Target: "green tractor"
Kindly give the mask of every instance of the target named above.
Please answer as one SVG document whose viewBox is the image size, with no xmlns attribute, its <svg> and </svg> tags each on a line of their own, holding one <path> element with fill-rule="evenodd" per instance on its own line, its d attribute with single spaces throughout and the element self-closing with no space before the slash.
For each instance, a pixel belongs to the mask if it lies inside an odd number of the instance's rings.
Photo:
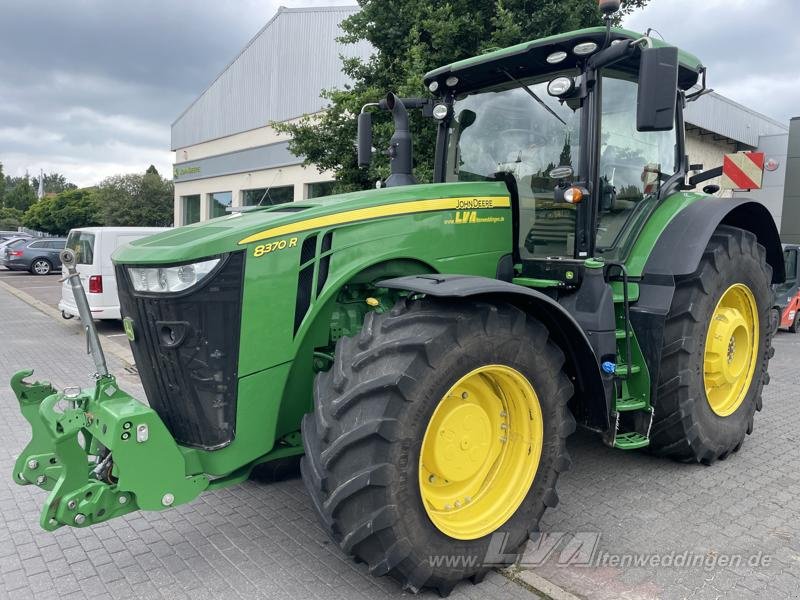
<svg viewBox="0 0 800 600">
<path fill-rule="evenodd" d="M 661 41 L 608 25 L 549 37 L 447 65 L 424 77 L 434 100 L 387 98 L 360 115 L 360 160 L 366 164 L 370 155 L 369 111 L 391 110 L 396 126 L 390 149 L 392 172 L 384 188 L 244 211 L 146 238 L 118 250 L 114 258 L 124 323 L 147 397 L 146 405 L 122 391 L 108 371 L 85 302 L 83 314 L 98 372 L 94 388 L 55 390 L 47 383 L 24 381 L 33 371 L 18 372 L 11 382 L 34 435 L 15 465 L 14 480 L 50 491 L 40 518 L 43 529 L 90 526 L 139 509 L 156 511 L 190 502 L 204 491 L 237 484 L 259 469 L 301 457 L 302 478 L 323 525 L 344 552 L 367 564 L 372 575 L 391 575 L 412 592 L 429 586 L 446 595 L 461 579 L 480 580 L 488 570 L 490 549 L 511 560 L 536 531 L 544 510 L 557 504 L 556 479 L 571 466 L 565 441 L 579 423 L 619 450 L 641 449 L 686 462 L 710 463 L 738 450 L 752 429 L 771 355 L 771 286 L 784 278 L 782 250 L 773 220 L 763 205 L 743 199 L 720 199 L 693 190 L 705 174 L 690 176 L 683 121 L 684 106 L 705 92 L 705 69 L 697 58 Z M 435 184 L 414 184 L 407 109 L 420 108 L 437 122 Z M 83 298 L 72 255 L 65 254 L 76 298 Z M 600 2 L 612 12 L 618 1 Z"/>
</svg>

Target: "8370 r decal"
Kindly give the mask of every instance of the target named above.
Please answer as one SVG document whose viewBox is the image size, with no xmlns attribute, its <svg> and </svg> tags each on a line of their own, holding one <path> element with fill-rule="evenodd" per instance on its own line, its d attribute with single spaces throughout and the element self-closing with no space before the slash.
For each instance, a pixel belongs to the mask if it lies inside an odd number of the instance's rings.
<svg viewBox="0 0 800 600">
<path fill-rule="evenodd" d="M 297 236 L 291 238 L 283 239 L 268 243 L 255 246 L 253 250 L 253 257 L 260 257 L 266 254 L 287 248 L 296 247 L 298 240 Z"/>
</svg>

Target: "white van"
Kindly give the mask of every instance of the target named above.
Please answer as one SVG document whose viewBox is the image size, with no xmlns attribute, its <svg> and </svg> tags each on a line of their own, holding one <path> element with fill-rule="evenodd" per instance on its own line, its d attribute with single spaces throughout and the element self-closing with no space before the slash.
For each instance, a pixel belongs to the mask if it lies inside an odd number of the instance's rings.
<svg viewBox="0 0 800 600">
<path fill-rule="evenodd" d="M 94 319 L 121 319 L 114 267 L 111 260 L 112 253 L 119 247 L 135 240 L 168 230 L 170 228 L 146 227 L 87 227 L 71 230 L 68 235 L 66 247 L 74 251 L 77 258 L 77 270 L 84 288 L 92 314 Z M 69 282 L 65 281 L 62 285 L 62 296 L 58 306 L 64 319 L 70 319 L 79 314 Z M 66 277 L 66 269 L 62 267 L 62 274 Z"/>
</svg>

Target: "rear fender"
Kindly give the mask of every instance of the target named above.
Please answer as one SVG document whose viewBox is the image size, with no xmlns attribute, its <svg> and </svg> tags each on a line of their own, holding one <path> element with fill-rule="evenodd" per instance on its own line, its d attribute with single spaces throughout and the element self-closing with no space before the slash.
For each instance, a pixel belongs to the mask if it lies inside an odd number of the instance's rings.
<svg viewBox="0 0 800 600">
<path fill-rule="evenodd" d="M 463 298 L 499 300 L 513 304 L 539 320 L 549 329 L 551 340 L 563 350 L 566 359 L 565 370 L 575 386 L 575 396 L 571 402 L 579 422 L 591 428 L 606 431 L 610 426 L 611 399 L 606 393 L 602 373 L 589 340 L 577 321 L 557 302 L 543 293 L 507 282 L 478 276 L 449 275 L 434 274 L 402 277 L 381 281 L 378 286 L 445 298 Z"/>
<path fill-rule="evenodd" d="M 752 232 L 766 251 L 766 261 L 772 268 L 772 283 L 781 283 L 785 277 L 782 247 L 778 230 L 770 213 L 762 204 L 745 198 L 715 198 L 709 197 L 698 200 L 687 206 L 672 219 L 659 237 L 646 262 L 643 271 L 643 277 L 660 275 L 677 276 L 692 274 L 697 268 L 708 243 L 718 225 L 728 225 Z"/>
</svg>

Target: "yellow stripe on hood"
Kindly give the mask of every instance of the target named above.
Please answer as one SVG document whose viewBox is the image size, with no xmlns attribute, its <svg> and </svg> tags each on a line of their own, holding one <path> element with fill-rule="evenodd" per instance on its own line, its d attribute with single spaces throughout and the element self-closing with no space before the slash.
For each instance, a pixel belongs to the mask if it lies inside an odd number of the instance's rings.
<svg viewBox="0 0 800 600">
<path fill-rule="evenodd" d="M 467 210 L 501 208 L 510 208 L 510 201 L 509 197 L 459 197 L 409 201 L 398 203 L 355 209 L 334 214 L 312 218 L 285 225 L 274 227 L 251 235 L 239 241 L 239 245 L 292 234 L 305 231 L 371 219 L 396 216 L 400 215 L 445 210 Z"/>
</svg>

